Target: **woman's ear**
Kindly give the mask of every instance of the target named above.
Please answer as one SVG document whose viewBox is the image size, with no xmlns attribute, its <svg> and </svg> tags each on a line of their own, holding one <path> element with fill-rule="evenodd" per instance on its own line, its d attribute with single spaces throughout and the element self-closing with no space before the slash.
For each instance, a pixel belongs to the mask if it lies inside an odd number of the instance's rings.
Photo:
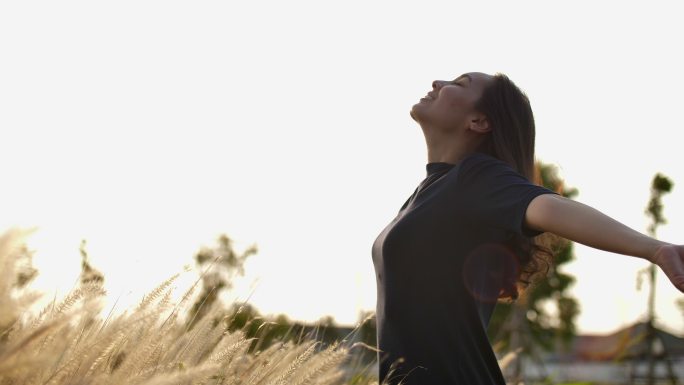
<svg viewBox="0 0 684 385">
<path fill-rule="evenodd" d="M 469 125 L 469 129 L 477 133 L 484 134 L 492 130 L 491 129 L 488 119 L 484 115 L 480 115 L 470 119 Z"/>
</svg>

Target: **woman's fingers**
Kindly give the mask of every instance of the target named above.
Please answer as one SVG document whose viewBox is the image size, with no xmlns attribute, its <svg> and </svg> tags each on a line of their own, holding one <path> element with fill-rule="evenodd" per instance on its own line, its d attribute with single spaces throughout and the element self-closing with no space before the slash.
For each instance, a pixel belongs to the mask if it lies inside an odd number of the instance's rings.
<svg viewBox="0 0 684 385">
<path fill-rule="evenodd" d="M 653 261 L 660 267 L 675 287 L 679 290 L 684 293 L 684 245 L 665 245 L 660 247 L 654 256 Z"/>
</svg>

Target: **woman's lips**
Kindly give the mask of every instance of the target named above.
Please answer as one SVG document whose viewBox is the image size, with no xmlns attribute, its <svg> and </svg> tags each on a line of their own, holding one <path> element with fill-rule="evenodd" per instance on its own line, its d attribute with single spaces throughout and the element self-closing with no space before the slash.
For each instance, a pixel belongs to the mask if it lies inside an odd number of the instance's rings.
<svg viewBox="0 0 684 385">
<path fill-rule="evenodd" d="M 420 99 L 422 100 L 424 99 L 427 100 L 435 100 L 434 96 L 429 93 L 424 97 Z"/>
</svg>

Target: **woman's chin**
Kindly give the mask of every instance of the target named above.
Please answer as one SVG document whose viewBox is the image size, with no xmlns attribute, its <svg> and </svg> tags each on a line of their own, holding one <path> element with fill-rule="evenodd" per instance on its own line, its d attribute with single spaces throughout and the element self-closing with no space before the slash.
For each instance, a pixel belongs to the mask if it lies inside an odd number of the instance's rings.
<svg viewBox="0 0 684 385">
<path fill-rule="evenodd" d="M 423 105 L 424 104 L 419 102 L 413 105 L 410 111 L 410 115 L 417 123 L 420 119 Z"/>
</svg>

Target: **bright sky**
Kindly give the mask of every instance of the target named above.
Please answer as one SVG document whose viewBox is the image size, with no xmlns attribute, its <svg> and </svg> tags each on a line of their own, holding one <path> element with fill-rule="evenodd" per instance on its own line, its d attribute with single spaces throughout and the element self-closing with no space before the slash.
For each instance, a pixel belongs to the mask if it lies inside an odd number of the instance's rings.
<svg viewBox="0 0 684 385">
<path fill-rule="evenodd" d="M 0 163 L 4 180 L 0 204 L 0 226 L 39 226 L 30 244 L 36 250 L 35 263 L 42 270 L 36 286 L 62 296 L 76 281 L 80 267 L 79 244 L 86 238 L 93 265 L 105 273 L 110 294 L 122 304 L 130 303 L 193 260 L 192 254 L 224 232 L 236 240 L 239 251 L 256 242 L 260 251 L 246 262 L 246 276 L 238 280 L 231 298 L 248 299 L 263 313 L 288 313 L 292 319 L 314 321 L 330 313 L 340 324 L 355 324 L 360 310 L 375 310 L 376 292 L 370 245 L 425 175 L 426 148 L 420 127 L 409 117 L 410 108 L 429 90 L 433 79 L 452 79 L 465 71 L 504 72 L 529 94 L 537 121 L 537 158 L 558 165 L 567 183 L 581 190 L 577 199 L 644 233 L 649 220 L 643 213 L 654 173 L 662 172 L 675 182 L 674 190 L 663 199 L 668 224 L 659 229 L 660 239 L 684 244 L 684 164 L 681 111 L 684 61 L 679 48 L 684 29 L 676 2 L 511 2 L 283 1 L 116 1 L 14 2 L 0 2 Z M 582 304 L 577 326 L 582 333 L 606 333 L 645 317 L 649 287 L 636 291 L 636 271 L 648 265 L 646 261 L 576 245 L 576 259 L 564 269 L 579 279 L 571 291 Z M 684 335 L 684 316 L 674 303 L 681 295 L 659 270 L 656 307 L 660 325 L 677 334 Z"/>
</svg>

